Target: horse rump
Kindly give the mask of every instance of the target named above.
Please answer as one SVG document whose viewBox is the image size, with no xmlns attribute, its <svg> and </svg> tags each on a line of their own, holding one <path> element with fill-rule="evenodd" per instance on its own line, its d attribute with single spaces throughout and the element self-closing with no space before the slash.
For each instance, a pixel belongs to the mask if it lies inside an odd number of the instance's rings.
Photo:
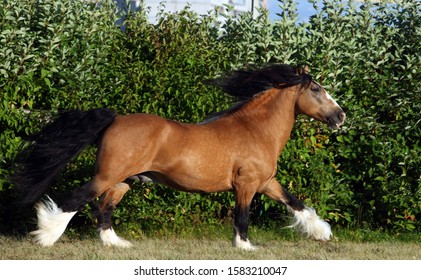
<svg viewBox="0 0 421 280">
<path fill-rule="evenodd" d="M 48 187 L 59 172 L 63 170 L 68 162 L 82 151 L 87 146 L 95 143 L 105 129 L 113 122 L 116 115 L 111 109 L 94 109 L 86 111 L 79 110 L 60 113 L 58 117 L 52 122 L 48 124 L 38 133 L 34 135 L 32 143 L 18 154 L 16 160 L 16 170 L 12 178 L 12 180 L 19 195 L 20 199 L 19 203 L 26 205 L 39 199 L 42 194 Z"/>
</svg>

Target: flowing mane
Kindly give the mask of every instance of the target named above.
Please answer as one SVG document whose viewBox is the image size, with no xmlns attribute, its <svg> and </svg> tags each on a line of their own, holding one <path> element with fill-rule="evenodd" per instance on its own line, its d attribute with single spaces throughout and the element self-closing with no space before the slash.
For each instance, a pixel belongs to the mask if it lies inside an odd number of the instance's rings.
<svg viewBox="0 0 421 280">
<path fill-rule="evenodd" d="M 238 102 L 229 109 L 214 113 L 207 117 L 204 122 L 207 123 L 217 119 L 223 116 L 234 112 L 241 108 L 246 103 L 252 99 L 257 95 L 265 91 L 273 88 L 282 89 L 298 85 L 307 86 L 311 83 L 312 79 L 311 75 L 306 72 L 303 67 L 294 67 L 284 64 L 273 64 L 254 70 L 240 70 L 234 71 L 225 76 L 223 76 L 212 81 L 213 84 L 222 89 L 222 91 L 233 97 Z"/>
<path fill-rule="evenodd" d="M 234 97 L 240 101 L 246 101 L 251 99 L 257 94 L 272 88 L 276 88 L 281 89 L 301 84 L 301 85 L 305 86 L 309 85 L 312 80 L 311 75 L 307 74 L 302 67 L 294 67 L 284 64 L 272 64 L 256 70 L 240 70 L 232 72 L 228 75 L 214 80 L 214 84 L 218 86 L 226 93 Z"/>
</svg>

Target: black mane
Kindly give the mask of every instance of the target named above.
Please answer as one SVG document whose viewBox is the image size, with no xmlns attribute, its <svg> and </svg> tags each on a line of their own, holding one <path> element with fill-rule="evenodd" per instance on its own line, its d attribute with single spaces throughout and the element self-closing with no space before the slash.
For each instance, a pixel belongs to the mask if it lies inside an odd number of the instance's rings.
<svg viewBox="0 0 421 280">
<path fill-rule="evenodd" d="M 282 89 L 297 85 L 308 86 L 312 80 L 312 76 L 305 72 L 304 68 L 300 67 L 294 67 L 284 64 L 273 64 L 254 70 L 241 70 L 232 72 L 225 76 L 215 79 L 211 83 L 219 87 L 226 93 L 232 96 L 239 102 L 230 108 L 226 110 L 214 113 L 209 116 L 205 119 L 204 123 L 208 123 L 225 115 L 235 112 L 255 96 L 260 93 L 273 88 Z"/>
<path fill-rule="evenodd" d="M 257 94 L 272 88 L 276 88 L 280 89 L 298 85 L 308 86 L 312 80 L 312 76 L 305 72 L 303 68 L 299 67 L 294 67 L 284 64 L 272 64 L 256 70 L 243 70 L 235 71 L 226 76 L 214 80 L 214 84 L 222 89 L 226 93 L 234 97 L 239 101 L 247 101 L 254 97 Z"/>
</svg>

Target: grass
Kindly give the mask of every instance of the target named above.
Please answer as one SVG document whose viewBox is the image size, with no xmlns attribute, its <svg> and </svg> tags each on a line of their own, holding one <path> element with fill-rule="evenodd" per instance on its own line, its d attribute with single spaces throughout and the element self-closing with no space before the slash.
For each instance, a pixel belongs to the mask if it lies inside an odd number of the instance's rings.
<svg viewBox="0 0 421 280">
<path fill-rule="evenodd" d="M 211 227 L 191 229 L 181 234 L 177 234 L 168 231 L 145 234 L 132 241 L 134 247 L 127 249 L 103 246 L 94 232 L 88 231 L 82 234 L 69 231 L 52 247 L 43 248 L 33 242 L 30 236 L 8 236 L 0 235 L 0 259 L 19 260 L 49 260 L 53 259 L 70 260 L 76 259 L 89 260 L 156 260 L 188 260 L 192 259 L 203 260 L 251 260 L 274 259 L 301 260 L 421 260 L 421 234 L 412 234 L 395 236 L 377 232 L 363 231 L 338 231 L 331 242 L 317 242 L 297 235 L 288 229 L 268 230 L 256 227 L 250 227 L 250 237 L 252 242 L 260 248 L 256 251 L 249 252 L 231 247 L 232 227 L 224 225 Z"/>
</svg>

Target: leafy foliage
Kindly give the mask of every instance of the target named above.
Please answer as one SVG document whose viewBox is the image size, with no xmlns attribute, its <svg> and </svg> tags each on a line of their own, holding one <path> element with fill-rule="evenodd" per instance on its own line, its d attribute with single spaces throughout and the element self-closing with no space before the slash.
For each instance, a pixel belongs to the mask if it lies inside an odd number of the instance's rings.
<svg viewBox="0 0 421 280">
<path fill-rule="evenodd" d="M 205 84 L 207 80 L 233 69 L 252 67 L 275 62 L 309 65 L 315 79 L 324 85 L 347 112 L 346 126 L 338 131 L 330 131 L 319 123 L 307 118 L 299 118 L 290 139 L 279 160 L 278 181 L 292 193 L 317 209 L 321 216 L 337 226 L 385 229 L 395 232 L 419 231 L 421 216 L 421 130 L 420 126 L 421 98 L 421 5 L 420 1 L 402 0 L 389 4 L 336 0 L 323 2 L 308 0 L 314 5 L 315 13 L 308 22 L 298 22 L 295 0 L 279 0 L 279 19 L 271 23 L 265 10 L 255 17 L 248 13 L 233 17 L 226 6 L 223 14 L 213 10 L 206 15 L 198 15 L 188 7 L 177 13 L 161 13 L 156 24 L 148 23 L 148 7 L 136 12 L 118 10 L 112 1 L 101 1 L 101 5 L 80 1 L 59 1 L 6 0 L 0 4 L 0 127 L 0 228 L 11 230 L 18 221 L 10 217 L 14 194 L 10 179 L 14 158 L 27 136 L 37 131 L 59 110 L 82 109 L 109 107 L 123 114 L 143 111 L 186 122 L 198 122 L 211 112 L 225 109 L 231 105 L 227 97 Z M 212 224 L 230 218 L 234 204 L 232 193 L 201 195 L 178 192 L 161 186 L 139 185 L 124 198 L 115 213 L 115 222 L 128 226 L 136 236 L 140 228 L 171 228 L 176 231 L 200 223 Z M 72 161 L 53 187 L 52 194 L 58 195 L 77 187 L 91 177 L 96 150 L 90 149 Z M 284 207 L 262 196 L 256 196 L 252 206 L 252 221 L 269 225 L 284 217 Z M 125 19 L 123 32 L 115 22 L 122 15 Z M 83 215 L 94 220 L 87 205 Z"/>
</svg>

